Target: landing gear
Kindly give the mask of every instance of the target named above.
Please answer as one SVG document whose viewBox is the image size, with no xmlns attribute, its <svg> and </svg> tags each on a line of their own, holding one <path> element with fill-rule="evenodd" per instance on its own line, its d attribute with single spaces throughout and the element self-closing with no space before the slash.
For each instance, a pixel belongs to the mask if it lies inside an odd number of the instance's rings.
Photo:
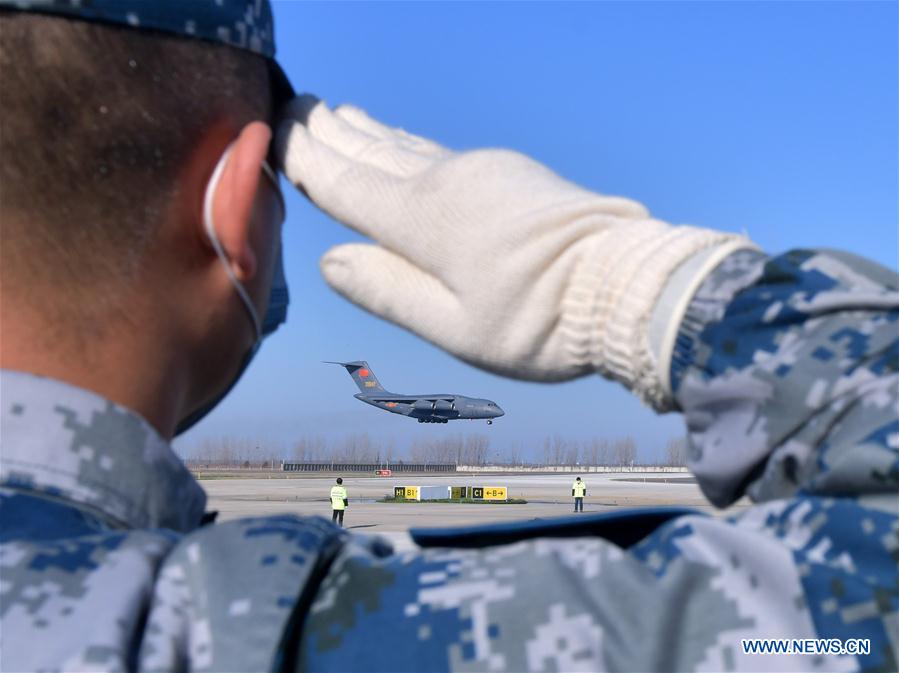
<svg viewBox="0 0 899 673">
<path fill-rule="evenodd" d="M 487 425 L 492 425 L 493 423 L 493 421 L 491 420 L 487 420 Z"/>
<path fill-rule="evenodd" d="M 418 423 L 440 423 L 444 424 L 448 422 L 448 419 L 438 418 L 418 418 Z"/>
</svg>

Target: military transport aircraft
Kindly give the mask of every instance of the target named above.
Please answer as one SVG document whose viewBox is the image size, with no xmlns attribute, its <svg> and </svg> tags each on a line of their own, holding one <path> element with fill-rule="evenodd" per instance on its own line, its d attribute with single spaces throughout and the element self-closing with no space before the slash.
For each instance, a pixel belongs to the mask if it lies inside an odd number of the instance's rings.
<svg viewBox="0 0 899 673">
<path fill-rule="evenodd" d="M 329 362 L 325 363 L 341 365 L 347 370 L 361 391 L 353 397 L 366 403 L 389 412 L 417 418 L 419 423 L 445 423 L 450 420 L 465 419 L 486 419 L 488 424 L 492 424 L 492 419 L 505 415 L 503 410 L 494 401 L 449 394 L 411 395 L 401 395 L 385 391 L 366 361 L 340 362 Z"/>
</svg>

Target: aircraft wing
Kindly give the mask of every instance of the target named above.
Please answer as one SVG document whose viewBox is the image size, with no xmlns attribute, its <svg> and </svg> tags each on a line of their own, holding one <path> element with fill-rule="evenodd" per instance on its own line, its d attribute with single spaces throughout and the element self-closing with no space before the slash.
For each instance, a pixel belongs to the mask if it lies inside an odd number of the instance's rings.
<svg viewBox="0 0 899 673">
<path fill-rule="evenodd" d="M 452 395 L 439 395 L 417 396 L 401 396 L 395 395 L 391 396 L 377 395 L 364 395 L 365 399 L 372 401 L 402 404 L 410 404 L 420 400 L 430 402 L 442 401 L 455 402 L 456 396 Z"/>
</svg>

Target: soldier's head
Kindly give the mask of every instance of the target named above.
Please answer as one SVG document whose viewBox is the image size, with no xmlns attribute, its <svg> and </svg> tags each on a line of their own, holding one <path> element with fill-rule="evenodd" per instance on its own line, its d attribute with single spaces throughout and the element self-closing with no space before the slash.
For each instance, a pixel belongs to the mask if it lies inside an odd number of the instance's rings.
<svg viewBox="0 0 899 673">
<path fill-rule="evenodd" d="M 338 477 L 336 480 L 336 483 L 340 485 L 340 484 L 344 483 L 343 482 L 342 478 Z"/>
<path fill-rule="evenodd" d="M 582 478 L 578 477 L 577 476 L 576 481 L 581 481 L 581 479 Z"/>
<path fill-rule="evenodd" d="M 112 355 L 108 343 L 122 344 L 141 335 L 149 356 L 165 360 L 153 349 L 168 348 L 172 355 L 160 366 L 184 372 L 181 390 L 173 391 L 173 422 L 181 422 L 219 397 L 241 370 L 247 354 L 259 339 L 273 277 L 280 272 L 280 227 L 284 212 L 276 177 L 267 171 L 272 119 L 281 94 L 289 90 L 274 63 L 269 3 L 250 0 L 197 3 L 163 0 L 148 3 L 125 0 L 26 2 L 0 0 L 0 70 L 4 74 L 0 104 L 0 237 L 0 289 L 4 312 L 4 366 L 16 367 L 23 346 L 98 364 Z"/>
</svg>

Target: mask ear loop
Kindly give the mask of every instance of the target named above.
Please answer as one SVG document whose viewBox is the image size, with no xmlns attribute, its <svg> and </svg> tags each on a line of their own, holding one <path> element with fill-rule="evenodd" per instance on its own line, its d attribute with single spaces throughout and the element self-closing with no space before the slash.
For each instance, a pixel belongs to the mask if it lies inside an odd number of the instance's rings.
<svg viewBox="0 0 899 673">
<path fill-rule="evenodd" d="M 268 162 L 264 160 L 261 165 L 262 171 L 273 187 L 276 193 L 279 202 L 281 217 L 281 222 L 283 222 L 286 217 L 286 207 L 283 194 L 281 190 L 279 180 L 275 172 L 268 163 Z"/>
<path fill-rule="evenodd" d="M 226 149 L 215 168 L 207 186 L 204 196 L 203 209 L 203 217 L 206 234 L 217 256 L 221 262 L 231 283 L 245 307 L 253 327 L 255 335 L 254 350 L 261 341 L 261 324 L 256 310 L 246 290 L 233 271 L 229 258 L 216 234 L 213 219 L 213 202 L 215 193 L 233 147 L 233 142 Z"/>
</svg>

